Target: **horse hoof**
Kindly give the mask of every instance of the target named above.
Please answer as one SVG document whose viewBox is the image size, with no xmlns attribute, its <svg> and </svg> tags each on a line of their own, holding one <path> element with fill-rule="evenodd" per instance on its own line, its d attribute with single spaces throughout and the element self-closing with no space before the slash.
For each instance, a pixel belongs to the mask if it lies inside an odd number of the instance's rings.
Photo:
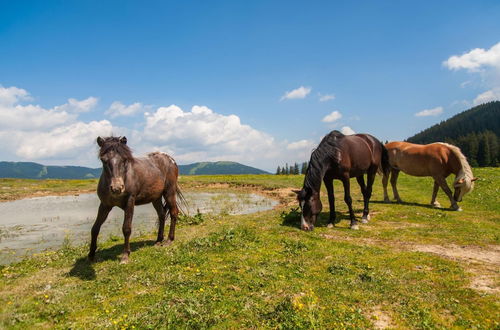
<svg viewBox="0 0 500 330">
<path fill-rule="evenodd" d="M 368 223 L 371 218 L 369 214 L 367 215 L 362 217 L 361 222 L 361 223 L 365 224 Z"/>
<path fill-rule="evenodd" d="M 459 212 L 463 211 L 463 209 L 459 207 L 458 208 L 454 208 L 454 210 Z"/>
<path fill-rule="evenodd" d="M 355 230 L 359 230 L 359 226 L 357 225 L 352 225 L 351 224 L 350 229 Z"/>
<path fill-rule="evenodd" d="M 436 201 L 436 203 L 435 201 L 432 205 L 437 208 L 441 208 L 441 204 L 440 203 Z"/>
<path fill-rule="evenodd" d="M 156 243 L 155 241 L 155 246 L 162 246 L 163 245 L 163 241 L 157 241 Z"/>
<path fill-rule="evenodd" d="M 369 222 L 368 219 L 362 218 L 360 222 L 363 224 L 367 224 Z"/>
<path fill-rule="evenodd" d="M 163 245 L 161 246 L 168 246 L 172 244 L 173 242 L 174 241 L 169 239 L 161 244 Z"/>
<path fill-rule="evenodd" d="M 388 198 L 384 198 L 384 203 L 389 203 L 392 201 Z"/>
<path fill-rule="evenodd" d="M 329 223 L 327 226 L 327 228 L 333 228 L 334 226 L 334 224 L 333 223 Z"/>
</svg>

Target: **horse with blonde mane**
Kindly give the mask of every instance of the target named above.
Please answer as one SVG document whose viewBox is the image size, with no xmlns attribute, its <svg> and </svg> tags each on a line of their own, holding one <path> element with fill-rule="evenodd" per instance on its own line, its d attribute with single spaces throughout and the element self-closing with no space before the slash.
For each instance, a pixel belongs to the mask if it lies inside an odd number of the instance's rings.
<svg viewBox="0 0 500 330">
<path fill-rule="evenodd" d="M 402 202 L 396 187 L 398 176 L 400 171 L 413 176 L 431 176 L 434 180 L 434 187 L 431 202 L 431 206 L 440 207 L 439 203 L 436 198 L 440 186 L 450 200 L 451 204 L 451 209 L 458 211 L 462 210 L 457 203 L 461 201 L 463 196 L 471 191 L 477 178 L 474 178 L 471 168 L 466 159 L 458 147 L 445 143 L 434 143 L 426 145 L 422 145 L 405 142 L 390 142 L 385 145 L 389 155 L 389 162 L 391 166 L 390 181 L 392 186 L 394 197 L 397 202 Z M 387 192 L 387 185 L 389 178 L 388 170 L 383 177 L 384 201 L 390 202 Z M 452 173 L 456 176 L 453 185 L 455 190 L 453 195 L 445 179 Z"/>
</svg>

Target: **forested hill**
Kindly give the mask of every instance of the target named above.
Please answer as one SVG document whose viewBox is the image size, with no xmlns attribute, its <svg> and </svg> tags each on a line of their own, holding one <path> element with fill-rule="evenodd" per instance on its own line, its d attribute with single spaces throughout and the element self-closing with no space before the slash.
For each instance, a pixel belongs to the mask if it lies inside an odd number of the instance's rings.
<svg viewBox="0 0 500 330">
<path fill-rule="evenodd" d="M 76 166 L 46 166 L 41 164 L 30 162 L 0 162 L 0 178 L 14 178 L 37 179 L 81 179 L 100 178 L 102 168 L 91 168 Z M 195 175 L 238 174 L 269 174 L 262 170 L 234 162 L 224 161 L 218 162 L 203 162 L 185 165 L 179 165 L 179 171 L 181 175 Z"/>
<path fill-rule="evenodd" d="M 498 166 L 500 159 L 500 101 L 494 101 L 477 106 L 454 116 L 419 133 L 407 139 L 408 142 L 423 144 L 435 142 L 446 142 L 458 146 L 466 156 L 472 166 Z"/>
</svg>

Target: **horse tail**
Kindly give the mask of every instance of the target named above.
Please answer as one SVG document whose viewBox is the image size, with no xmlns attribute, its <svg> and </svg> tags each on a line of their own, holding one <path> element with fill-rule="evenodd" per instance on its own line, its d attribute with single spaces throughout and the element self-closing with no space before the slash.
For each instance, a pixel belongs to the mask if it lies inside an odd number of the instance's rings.
<svg viewBox="0 0 500 330">
<path fill-rule="evenodd" d="M 176 193 L 180 202 L 179 208 L 180 212 L 184 215 L 188 215 L 189 213 L 187 200 L 185 198 L 178 184 L 176 186 Z"/>
<path fill-rule="evenodd" d="M 380 144 L 380 145 L 382 149 L 381 159 L 381 163 L 379 167 L 379 174 L 385 175 L 389 175 L 388 174 L 390 170 L 389 156 L 387 148 L 381 143 Z"/>
</svg>

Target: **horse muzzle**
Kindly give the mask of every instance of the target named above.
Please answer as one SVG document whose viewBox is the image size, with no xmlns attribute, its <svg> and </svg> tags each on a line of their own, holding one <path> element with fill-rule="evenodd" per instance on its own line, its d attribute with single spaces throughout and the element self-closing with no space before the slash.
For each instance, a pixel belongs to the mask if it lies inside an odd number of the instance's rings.
<svg viewBox="0 0 500 330">
<path fill-rule="evenodd" d="M 119 195 L 122 194 L 125 190 L 125 188 L 123 180 L 120 178 L 121 179 L 112 180 L 111 184 L 110 185 L 110 189 L 111 193 L 115 195 Z"/>
</svg>

